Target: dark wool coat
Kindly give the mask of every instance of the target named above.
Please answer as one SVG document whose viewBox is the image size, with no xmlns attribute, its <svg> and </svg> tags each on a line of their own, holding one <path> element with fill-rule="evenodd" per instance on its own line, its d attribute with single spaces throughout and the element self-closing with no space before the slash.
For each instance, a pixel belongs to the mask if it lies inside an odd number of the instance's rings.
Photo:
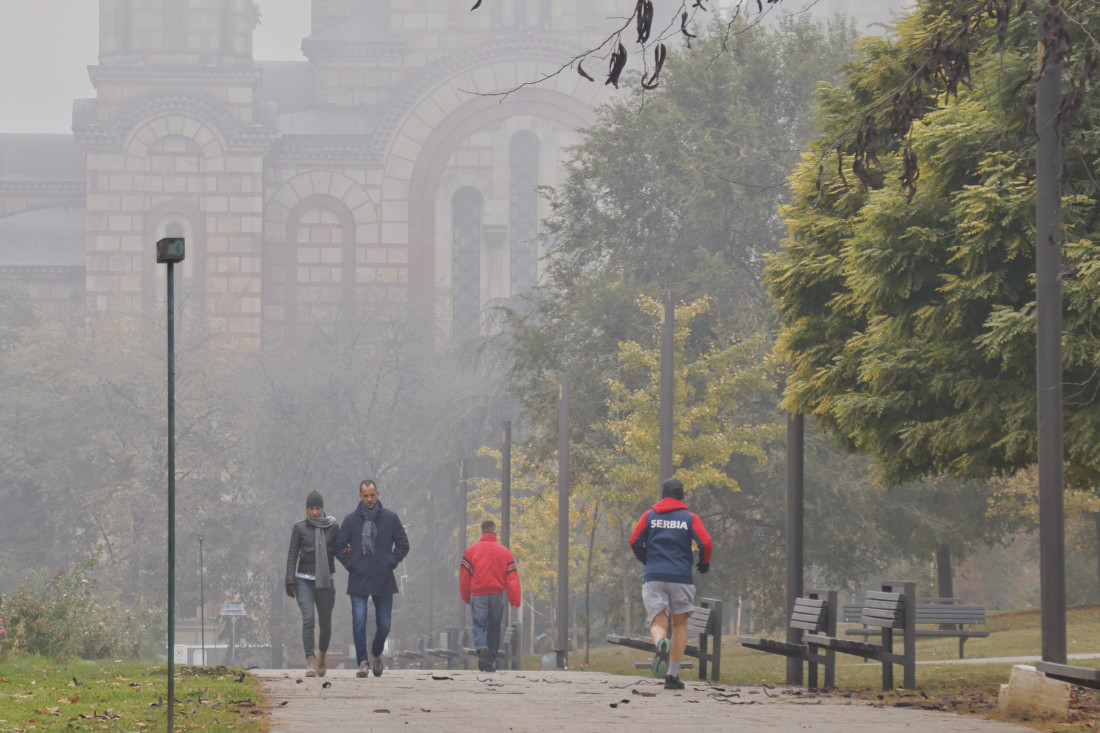
<svg viewBox="0 0 1100 733">
<path fill-rule="evenodd" d="M 361 536 L 364 520 L 357 508 L 346 516 L 340 524 L 334 547 L 336 557 L 348 572 L 347 595 L 361 596 L 398 593 L 398 586 L 393 572 L 408 553 L 410 548 L 407 535 L 399 517 L 392 511 L 382 508 L 379 501 L 380 510 L 376 523 L 377 532 L 373 555 L 364 554 L 361 544 Z M 345 555 L 345 548 L 351 548 L 350 556 Z"/>
</svg>

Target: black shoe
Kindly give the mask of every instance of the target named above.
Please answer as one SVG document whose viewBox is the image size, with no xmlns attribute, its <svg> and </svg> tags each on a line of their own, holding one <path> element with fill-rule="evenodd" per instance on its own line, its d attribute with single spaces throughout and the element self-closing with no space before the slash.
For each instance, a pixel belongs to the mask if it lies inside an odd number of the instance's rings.
<svg viewBox="0 0 1100 733">
<path fill-rule="evenodd" d="M 490 672 L 489 665 L 484 659 L 479 658 L 477 663 L 479 671 L 484 672 Z"/>
<path fill-rule="evenodd" d="M 669 690 L 684 690 L 685 686 L 678 676 L 666 675 L 664 685 L 664 689 Z"/>
<path fill-rule="evenodd" d="M 488 673 L 495 673 L 496 669 L 494 664 L 486 662 L 484 671 Z"/>
<path fill-rule="evenodd" d="M 383 661 L 381 657 L 375 657 L 373 661 L 372 671 L 375 677 L 381 676 L 383 672 Z"/>
</svg>

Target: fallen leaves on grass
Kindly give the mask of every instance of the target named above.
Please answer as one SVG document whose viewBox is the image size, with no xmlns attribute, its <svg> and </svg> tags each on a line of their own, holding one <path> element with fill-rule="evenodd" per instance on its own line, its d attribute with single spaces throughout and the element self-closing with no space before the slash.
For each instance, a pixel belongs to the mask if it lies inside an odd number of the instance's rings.
<svg viewBox="0 0 1100 733">
<path fill-rule="evenodd" d="M 877 692 L 866 690 L 840 690 L 820 693 L 870 705 L 874 707 L 891 707 L 948 712 L 985 717 L 996 717 L 997 693 L 981 690 L 963 690 L 948 694 L 941 694 L 931 697 L 923 691 L 909 691 Z M 1041 730 L 1058 731 L 1090 731 L 1100 729 L 1100 692 L 1074 686 L 1071 691 L 1068 721 L 1049 721 L 1029 720 L 1028 724 Z"/>
</svg>

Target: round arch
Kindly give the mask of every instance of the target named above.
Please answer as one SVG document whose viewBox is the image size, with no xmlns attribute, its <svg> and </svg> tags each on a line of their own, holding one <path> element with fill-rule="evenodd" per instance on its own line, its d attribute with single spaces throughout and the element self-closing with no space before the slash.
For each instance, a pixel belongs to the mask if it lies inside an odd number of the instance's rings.
<svg viewBox="0 0 1100 733">
<path fill-rule="evenodd" d="M 435 127 L 420 147 L 407 179 L 410 306 L 415 317 L 429 319 L 434 316 L 435 300 L 436 198 L 448 160 L 454 150 L 473 133 L 513 117 L 526 116 L 547 119 L 572 129 L 578 129 L 590 123 L 594 117 L 593 108 L 588 102 L 553 90 L 523 89 L 511 94 L 502 101 L 498 98 L 477 97 L 459 106 L 447 115 L 445 123 Z M 382 185 L 400 188 L 401 180 L 392 174 Z"/>
</svg>

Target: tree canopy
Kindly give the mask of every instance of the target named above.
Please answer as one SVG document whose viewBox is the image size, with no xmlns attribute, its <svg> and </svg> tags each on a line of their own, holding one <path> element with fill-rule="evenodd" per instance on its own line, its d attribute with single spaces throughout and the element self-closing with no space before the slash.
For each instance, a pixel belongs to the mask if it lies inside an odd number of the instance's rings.
<svg viewBox="0 0 1100 733">
<path fill-rule="evenodd" d="M 710 350 L 715 342 L 767 332 L 771 317 L 760 283 L 763 254 L 775 247 L 783 232 L 774 211 L 787 197 L 784 178 L 813 131 L 809 104 L 816 85 L 849 58 L 854 32 L 842 22 L 827 26 L 794 19 L 775 28 L 739 26 L 733 34 L 720 22 L 709 27 L 691 46 L 671 54 L 667 76 L 657 91 L 639 89 L 601 109 L 598 120 L 575 150 L 566 182 L 550 195 L 552 215 L 544 222 L 549 253 L 543 283 L 511 313 L 508 332 L 513 341 L 512 385 L 531 425 L 555 415 L 556 388 L 544 375 L 568 370 L 579 434 L 590 439 L 588 426 L 604 424 L 610 378 L 617 375 L 619 342 L 646 340 L 649 320 L 634 306 L 639 294 L 658 299 L 666 288 L 681 302 L 711 295 L 710 309 L 695 322 L 686 350 L 690 356 Z M 553 426 L 546 423 L 544 435 L 554 436 Z"/>
<path fill-rule="evenodd" d="M 880 461 L 883 484 L 948 474 L 973 479 L 1010 473 L 1036 461 L 1034 173 L 1035 135 L 1022 92 L 1036 75 L 1036 16 L 1016 12 L 1001 35 L 975 40 L 968 57 L 969 83 L 948 94 L 927 86 L 905 144 L 883 152 L 869 164 L 863 183 L 846 177 L 842 165 L 825 165 L 825 158 L 865 116 L 870 100 L 886 97 L 914 72 L 911 59 L 922 54 L 936 28 L 942 31 L 951 3 L 926 2 L 898 24 L 894 39 L 864 42 L 859 58 L 845 70 L 845 82 L 820 93 L 821 135 L 791 177 L 794 199 L 783 211 L 789 234 L 767 267 L 767 285 L 782 318 L 778 346 L 790 369 L 784 406 L 813 416 L 850 449 L 868 453 Z M 1093 333 L 1100 293 L 1097 168 L 1100 141 L 1092 132 L 1100 111 L 1098 91 L 1082 86 L 1089 71 L 1077 68 L 1067 76 L 1065 99 L 1078 105 L 1075 124 L 1067 129 L 1064 208 L 1064 351 L 1067 481 L 1095 486 L 1100 470 L 1100 413 L 1094 407 L 1100 351 Z M 1096 4 L 1080 3 L 1074 9 L 1085 25 L 1069 24 L 1067 41 L 1085 48 L 1074 63 L 1087 65 L 1094 43 L 1087 31 L 1100 23 Z M 921 161 L 919 188 L 906 185 L 910 149 Z M 857 153 L 856 141 L 840 144 L 841 157 Z"/>
</svg>

